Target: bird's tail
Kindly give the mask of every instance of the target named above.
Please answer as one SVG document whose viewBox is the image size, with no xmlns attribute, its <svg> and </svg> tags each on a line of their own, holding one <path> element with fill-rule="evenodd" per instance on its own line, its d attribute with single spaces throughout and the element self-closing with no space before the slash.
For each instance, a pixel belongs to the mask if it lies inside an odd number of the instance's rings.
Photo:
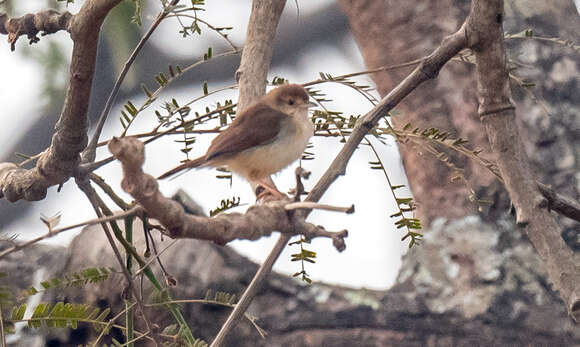
<svg viewBox="0 0 580 347">
<path fill-rule="evenodd" d="M 194 168 L 199 167 L 206 163 L 205 157 L 203 156 L 186 162 L 164 173 L 157 178 L 158 179 L 164 179 L 168 177 L 172 176 L 184 170 L 190 169 Z"/>
</svg>

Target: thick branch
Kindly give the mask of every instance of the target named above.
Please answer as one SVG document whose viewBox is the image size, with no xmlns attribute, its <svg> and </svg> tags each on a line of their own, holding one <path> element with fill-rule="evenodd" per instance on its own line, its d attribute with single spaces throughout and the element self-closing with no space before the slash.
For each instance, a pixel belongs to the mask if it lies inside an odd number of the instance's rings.
<svg viewBox="0 0 580 347">
<path fill-rule="evenodd" d="M 479 98 L 479 115 L 485 127 L 492 150 L 497 156 L 497 163 L 516 212 L 517 225 L 524 227 L 530 239 L 545 263 L 549 277 L 567 304 L 569 314 L 577 321 L 580 317 L 580 274 L 575 266 L 572 252 L 566 245 L 561 237 L 559 228 L 554 218 L 550 213 L 548 201 L 540 193 L 530 169 L 527 156 L 524 150 L 515 119 L 515 107 L 511 99 L 503 33 L 503 1 L 499 0 L 480 1 L 474 0 L 468 22 L 467 32 L 470 45 L 475 53 Z"/>
<path fill-rule="evenodd" d="M 267 1 L 253 1 L 251 14 L 248 24 L 247 32 L 239 68 L 236 72 L 236 79 L 239 85 L 238 114 L 253 102 L 265 93 L 267 78 L 274 47 L 273 44 L 279 20 L 283 9 L 287 0 L 269 0 Z"/>
<path fill-rule="evenodd" d="M 0 14 L 0 34 L 8 35 L 8 40 L 12 51 L 14 51 L 16 42 L 21 35 L 27 35 L 30 44 L 38 42 L 40 40 L 37 35 L 40 32 L 42 36 L 53 33 L 61 30 L 65 30 L 69 31 L 69 26 L 72 16 L 69 12 L 60 13 L 55 10 L 50 9 L 34 14 L 27 14 L 21 17 L 8 19 L 6 14 Z"/>
<path fill-rule="evenodd" d="M 121 184 L 122 188 L 134 198 L 147 212 L 149 217 L 156 219 L 168 229 L 168 236 L 175 238 L 192 238 L 212 241 L 218 244 L 223 245 L 235 239 L 255 240 L 263 236 L 270 235 L 274 230 L 292 235 L 301 234 L 308 238 L 319 237 L 325 237 L 332 238 L 335 245 L 340 252 L 344 249 L 344 238 L 348 235 L 344 232 L 330 233 L 322 228 L 306 222 L 295 220 L 285 207 L 290 201 L 278 201 L 250 207 L 245 214 L 238 213 L 222 214 L 212 218 L 187 214 L 179 203 L 163 196 L 159 190 L 157 181 L 154 177 L 143 172 L 142 167 L 145 158 L 143 143 L 133 137 L 113 138 L 109 144 L 110 151 L 122 163 L 124 176 Z"/>
<path fill-rule="evenodd" d="M 278 23 L 287 0 L 269 0 L 267 1 L 253 1 L 243 50 L 239 67 L 236 72 L 236 78 L 239 88 L 239 93 L 237 107 L 237 115 L 259 98 L 265 94 L 267 79 L 267 74 L 269 70 L 274 47 L 274 41 Z M 258 185 L 252 182 L 252 189 L 258 195 L 257 189 Z M 275 185 L 271 178 L 267 178 L 274 188 Z"/>
<path fill-rule="evenodd" d="M 70 178 L 78 166 L 80 159 L 79 153 L 84 149 L 87 143 L 87 113 L 95 65 L 98 37 L 101 25 L 107 14 L 120 0 L 90 0 L 85 2 L 78 14 L 71 17 L 67 27 L 73 41 L 73 46 L 68 87 L 62 112 L 56 126 L 50 147 L 40 157 L 35 168 L 29 170 L 17 168 L 5 169 L 0 175 L 0 198 L 5 197 L 10 201 L 16 201 L 22 199 L 34 201 L 43 199 L 46 195 L 48 187 L 61 184 Z"/>
</svg>

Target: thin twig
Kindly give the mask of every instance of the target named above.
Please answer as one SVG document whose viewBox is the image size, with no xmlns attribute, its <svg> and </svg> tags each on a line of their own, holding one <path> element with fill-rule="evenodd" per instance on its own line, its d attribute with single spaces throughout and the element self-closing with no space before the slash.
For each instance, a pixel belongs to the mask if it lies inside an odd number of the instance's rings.
<svg viewBox="0 0 580 347">
<path fill-rule="evenodd" d="M 140 335 L 129 340 L 125 343 L 119 346 L 119 347 L 128 346 L 133 346 L 133 343 L 143 338 L 147 337 L 151 332 L 147 332 L 147 333 Z"/>
<path fill-rule="evenodd" d="M 102 329 L 96 340 L 93 342 L 92 347 L 97 347 L 98 343 L 100 340 L 105 334 L 113 324 L 114 320 L 115 321 L 124 315 L 127 309 L 129 309 L 135 306 L 136 304 L 137 303 L 132 303 L 131 305 L 122 310 L 115 316 L 108 321 L 106 326 Z"/>
<path fill-rule="evenodd" d="M 126 267 L 122 257 L 107 224 L 102 222 L 101 225 L 109 243 L 127 281 L 128 288 L 132 293 L 135 300 L 141 312 L 143 320 L 145 321 L 148 331 L 152 332 L 153 325 L 146 314 L 144 304 L 135 287 L 131 276 Z M 90 186 L 90 182 L 88 181 L 81 182 L 77 179 L 77 185 L 85 194 L 89 200 L 98 217 L 103 218 L 103 213 L 102 208 L 106 206 L 94 189 Z M 160 345 L 155 334 L 150 335 L 153 339 L 156 346 Z"/>
<path fill-rule="evenodd" d="M 154 255 L 153 257 L 146 262 L 134 273 L 133 277 L 137 277 L 140 274 L 154 262 L 155 262 L 157 258 L 161 256 L 164 252 L 177 243 L 179 239 L 174 239 L 164 248 L 159 252 L 155 254 Z"/>
<path fill-rule="evenodd" d="M 180 326 L 180 330 L 184 338 L 188 343 L 192 344 L 195 340 L 187 323 L 183 315 L 178 306 L 172 305 L 168 305 L 168 308 L 173 316 Z M 124 239 L 118 226 L 112 220 L 111 226 L 115 232 L 115 236 L 122 245 L 126 252 L 130 253 L 133 258 L 138 262 L 140 266 L 144 265 L 145 263 L 133 247 Z M 163 291 L 163 288 L 150 269 L 148 268 L 144 270 L 146 276 L 158 292 Z M 95 194 L 96 198 L 99 202 L 99 206 L 105 214 L 112 215 L 112 211 L 103 203 L 99 196 Z M 94 191 L 87 181 L 88 188 Z M 78 185 L 84 187 L 82 182 Z M 166 291 L 164 295 L 169 295 Z M 137 297 L 142 297 L 138 295 L 134 295 Z M 168 299 L 172 299 L 169 296 Z"/>
<path fill-rule="evenodd" d="M 216 347 L 221 346 L 221 344 L 229 332 L 238 322 L 240 318 L 244 315 L 253 299 L 258 293 L 259 289 L 270 272 L 275 262 L 291 237 L 291 235 L 286 234 L 282 234 L 268 256 L 256 273 L 232 312 L 228 317 L 226 323 L 221 327 L 220 331 L 212 343 L 210 347 Z M 216 344 L 217 341 L 220 344 Z"/>
<path fill-rule="evenodd" d="M 137 112 L 128 122 L 121 135 L 121 136 L 125 136 L 130 126 L 136 118 L 136 114 L 141 112 L 157 98 L 159 94 L 182 75 L 200 65 L 207 63 L 210 59 L 202 59 L 182 69 L 180 73 L 169 79 L 148 96 L 148 98 L 136 112 Z M 232 86 L 228 86 L 214 90 L 197 98 L 195 98 L 187 103 L 171 111 L 170 115 L 172 115 L 183 110 L 183 109 L 201 99 L 224 90 L 236 88 L 237 84 Z M 234 50 L 214 55 L 212 59 L 239 54 L 239 50 Z M 158 126 L 153 130 L 157 131 L 162 126 L 169 125 L 161 121 Z M 236 105 L 226 105 L 224 109 L 229 108 Z"/>
<path fill-rule="evenodd" d="M 169 13 L 165 7 L 160 14 L 159 13 L 156 19 L 146 33 L 139 42 L 124 65 L 107 100 L 99 119 L 94 134 L 82 155 L 84 163 L 94 162 L 96 155 L 96 146 L 97 144 L 107 118 L 125 77 L 136 58 L 139 53 L 152 34 L 162 21 Z M 173 0 L 169 6 L 175 6 L 180 0 Z"/>
<path fill-rule="evenodd" d="M 179 124 L 165 131 L 154 134 L 148 139 L 143 143 L 148 144 L 159 139 L 169 133 L 175 132 L 179 129 L 204 120 L 211 117 L 211 116 L 232 108 L 238 104 L 229 104 L 231 105 L 226 105 L 195 118 Z M 79 167 L 79 172 L 91 172 L 115 160 L 116 159 L 112 156 L 109 157 L 96 162 L 81 164 Z M 217 89 L 207 94 L 209 94 L 229 89 L 235 88 L 237 85 L 233 85 Z M 188 102 L 184 107 L 204 97 L 205 95 Z"/>
<path fill-rule="evenodd" d="M 343 207 L 317 203 L 313 202 L 303 201 L 305 202 L 300 202 L 290 203 L 284 206 L 286 210 L 307 209 L 315 209 L 331 211 L 342 212 L 348 214 L 354 213 L 354 205 L 347 207 Z"/>
<path fill-rule="evenodd" d="M 370 74 L 378 72 L 382 72 L 394 70 L 402 68 L 414 66 L 420 64 L 423 60 L 423 58 L 407 62 L 398 64 L 384 66 L 372 69 L 369 69 L 361 71 L 337 76 L 333 76 L 333 79 L 341 79 L 353 77 Z M 325 79 L 318 79 L 313 81 L 302 84 L 305 87 L 323 83 L 332 82 L 336 82 L 336 81 Z"/>
<path fill-rule="evenodd" d="M 164 305 L 169 304 L 197 303 L 223 306 L 233 308 L 235 308 L 236 304 L 232 304 L 215 300 L 203 299 L 186 299 L 182 300 L 174 300 L 157 303 L 146 304 L 145 307 L 155 307 Z M 262 328 L 256 323 L 257 317 L 253 316 L 246 312 L 244 316 L 256 329 L 263 339 L 265 337 L 266 333 L 264 329 Z"/>
<path fill-rule="evenodd" d="M 44 151 L 41 152 L 33 156 L 28 157 L 28 158 L 21 162 L 17 164 L 20 167 L 22 167 L 31 162 L 40 158 Z"/>
<path fill-rule="evenodd" d="M 148 226 L 144 223 L 144 232 L 148 235 L 153 249 L 154 259 L 156 259 L 159 266 L 165 279 L 166 285 L 170 286 L 174 286 L 176 285 L 176 281 L 174 277 L 167 271 L 161 260 L 157 251 L 157 249 L 155 241 L 151 235 L 150 232 L 150 227 Z"/>
<path fill-rule="evenodd" d="M 104 193 L 108 195 L 115 204 L 125 211 L 131 208 L 133 206 L 127 203 L 115 193 L 115 192 L 105 181 L 102 177 L 92 172 L 89 176 L 90 180 L 96 184 Z"/>
<path fill-rule="evenodd" d="M 59 228 L 52 230 L 45 234 L 36 238 L 14 246 L 11 248 L 7 249 L 0 253 L 0 259 L 10 254 L 25 248 L 29 246 L 45 239 L 53 237 L 62 232 L 80 227 L 104 223 L 124 218 L 131 215 L 135 215 L 139 213 L 143 209 L 139 206 L 135 206 L 129 210 L 115 215 L 98 218 L 71 225 L 66 227 Z"/>
<path fill-rule="evenodd" d="M 475 161 L 488 170 L 503 184 L 505 183 L 498 168 L 496 163 L 481 156 L 474 153 L 462 145 L 457 145 L 451 140 L 443 140 L 421 135 L 421 133 L 415 133 L 411 131 L 406 131 L 399 129 L 393 129 L 377 128 L 377 130 L 384 131 L 384 134 L 389 134 L 398 137 L 407 137 L 416 143 L 423 142 L 431 142 L 435 144 L 442 145 Z M 538 181 L 535 181 L 541 194 L 548 200 L 550 209 L 564 216 L 574 220 L 580 223 L 580 203 L 572 198 L 557 192 L 552 188 Z M 436 157 L 437 153 L 429 151 L 432 154 Z"/>
<path fill-rule="evenodd" d="M 192 19 L 196 22 L 200 22 L 207 26 L 209 28 L 214 31 L 219 35 L 229 44 L 232 49 L 236 50 L 239 48 L 234 45 L 234 44 L 227 36 L 226 34 L 220 33 L 222 32 L 206 21 L 196 16 L 193 16 L 189 14 L 181 13 L 182 11 L 186 11 L 191 10 L 187 8 L 180 11 L 174 11 L 176 12 L 172 15 L 167 16 L 168 18 L 170 17 L 174 17 L 178 18 L 180 17 L 184 17 Z"/>
</svg>

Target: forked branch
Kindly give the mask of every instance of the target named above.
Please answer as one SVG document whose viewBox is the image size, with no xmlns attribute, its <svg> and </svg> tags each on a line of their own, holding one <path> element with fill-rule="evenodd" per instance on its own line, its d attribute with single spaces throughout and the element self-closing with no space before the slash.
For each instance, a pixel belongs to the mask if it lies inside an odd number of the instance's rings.
<svg viewBox="0 0 580 347">
<path fill-rule="evenodd" d="M 92 82 L 94 74 L 98 40 L 101 25 L 109 11 L 122 0 L 87 0 L 78 13 L 67 19 L 67 15 L 62 15 L 62 20 L 70 34 L 73 41 L 73 47 L 68 85 L 63 108 L 59 119 L 57 123 L 50 147 L 42 153 L 33 169 L 23 169 L 9 163 L 0 163 L 0 198 L 4 197 L 12 202 L 22 199 L 30 201 L 42 200 L 46 195 L 48 188 L 54 185 L 61 185 L 73 175 L 80 161 L 80 153 L 85 147 L 87 143 L 87 135 L 88 119 L 87 114 Z M 34 29 L 25 34 L 32 35 L 36 29 L 50 30 L 54 27 L 48 24 L 53 23 L 51 19 L 44 21 L 34 22 Z M 6 29 L 6 23 L 13 21 L 0 16 L 0 23 L 4 19 L 2 26 Z M 61 23 L 55 13 L 46 15 L 51 18 L 57 18 L 56 22 Z M 12 34 L 22 34 L 18 30 Z M 23 23 L 28 23 L 27 20 L 22 19 Z M 28 27 L 23 24 L 22 29 Z"/>
</svg>

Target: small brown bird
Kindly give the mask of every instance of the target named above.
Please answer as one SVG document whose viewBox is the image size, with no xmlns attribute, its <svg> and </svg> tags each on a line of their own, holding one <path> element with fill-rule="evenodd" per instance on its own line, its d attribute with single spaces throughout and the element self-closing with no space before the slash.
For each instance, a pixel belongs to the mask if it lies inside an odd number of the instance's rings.
<svg viewBox="0 0 580 347">
<path fill-rule="evenodd" d="M 157 179 L 163 179 L 186 169 L 201 167 L 225 167 L 249 181 L 259 184 L 279 198 L 286 196 L 270 185 L 268 179 L 271 174 L 278 172 L 300 158 L 310 138 L 313 134 L 313 125 L 308 116 L 308 107 L 316 105 L 309 101 L 308 93 L 302 86 L 295 84 L 287 84 L 272 90 L 237 116 L 227 129 L 222 132 L 214 139 L 205 155 L 185 163 L 161 175 Z"/>
</svg>

